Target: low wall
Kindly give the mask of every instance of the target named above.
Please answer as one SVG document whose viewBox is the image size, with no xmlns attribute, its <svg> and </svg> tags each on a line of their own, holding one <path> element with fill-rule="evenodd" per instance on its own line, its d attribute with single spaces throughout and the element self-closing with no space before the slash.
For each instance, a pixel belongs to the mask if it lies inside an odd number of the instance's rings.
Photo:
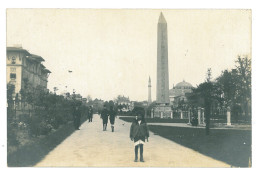
<svg viewBox="0 0 260 173">
<path fill-rule="evenodd" d="M 147 123 L 187 123 L 189 122 L 188 119 L 169 119 L 153 118 L 147 118 L 145 119 Z M 127 122 L 133 122 L 133 121 L 135 117 L 118 117 L 121 119 Z"/>
</svg>

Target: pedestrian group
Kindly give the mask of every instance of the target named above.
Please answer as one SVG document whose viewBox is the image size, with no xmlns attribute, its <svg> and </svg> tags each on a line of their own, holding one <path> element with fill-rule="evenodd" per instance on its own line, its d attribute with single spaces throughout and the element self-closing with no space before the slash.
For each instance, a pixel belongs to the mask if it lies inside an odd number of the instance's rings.
<svg viewBox="0 0 260 173">
<path fill-rule="evenodd" d="M 134 151 L 135 157 L 134 162 L 138 162 L 138 152 L 140 149 L 140 162 L 144 162 L 143 154 L 144 152 L 144 145 L 146 140 L 148 143 L 149 134 L 149 130 L 146 122 L 143 115 L 139 114 L 135 118 L 131 125 L 130 130 L 130 138 L 134 143 Z M 102 119 L 103 131 L 107 131 L 107 127 L 108 119 L 110 120 L 111 127 L 111 131 L 114 132 L 114 126 L 116 114 L 116 112 L 113 107 L 113 106 L 108 107 L 107 105 L 104 105 L 104 107 L 102 111 L 101 110 L 101 114 L 100 118 Z M 76 130 L 81 130 L 79 129 L 81 122 L 81 113 L 80 106 L 76 104 L 73 108 L 73 114 L 74 126 Z M 89 120 L 89 123 L 91 123 L 93 118 L 93 108 L 91 105 L 88 110 L 85 112 L 87 112 L 87 116 Z"/>
</svg>

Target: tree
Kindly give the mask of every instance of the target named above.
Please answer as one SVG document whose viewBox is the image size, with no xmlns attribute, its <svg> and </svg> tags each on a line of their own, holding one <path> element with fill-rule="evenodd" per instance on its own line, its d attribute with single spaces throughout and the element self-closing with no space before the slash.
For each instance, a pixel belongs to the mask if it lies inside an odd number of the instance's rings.
<svg viewBox="0 0 260 173">
<path fill-rule="evenodd" d="M 236 66 L 237 76 L 240 82 L 240 83 L 238 86 L 238 94 L 239 98 L 237 98 L 241 100 L 242 112 L 247 116 L 248 116 L 250 112 L 251 115 L 251 59 L 246 56 L 242 58 L 241 56 L 238 56 L 238 58 L 236 61 Z"/>
<path fill-rule="evenodd" d="M 7 85 L 7 99 L 8 107 L 12 107 L 13 106 L 12 102 L 13 104 L 13 95 L 15 90 L 15 86 L 13 84 L 9 83 Z"/>
<path fill-rule="evenodd" d="M 210 82 L 212 78 L 212 72 L 211 68 L 209 68 L 207 69 L 206 78 L 206 82 Z"/>
<path fill-rule="evenodd" d="M 34 88 L 32 87 L 33 85 L 29 82 L 30 81 L 26 78 L 23 79 L 24 84 L 23 88 L 20 90 L 21 98 L 22 98 L 22 102 L 25 102 L 29 104 L 33 105 L 34 101 L 33 99 L 34 93 Z"/>
<path fill-rule="evenodd" d="M 92 98 L 89 94 L 87 97 L 87 101 L 90 102 L 92 102 Z"/>
<path fill-rule="evenodd" d="M 123 107 L 120 103 L 117 107 L 120 113 L 121 112 L 122 112 Z"/>
<path fill-rule="evenodd" d="M 238 117 L 239 112 L 240 112 L 245 115 L 249 114 L 251 110 L 251 60 L 246 56 L 242 59 L 239 55 L 236 61 L 236 68 L 229 71 L 227 70 L 223 71 L 221 75 L 216 79 L 216 83 L 219 87 L 221 97 L 220 102 L 220 104 L 226 108 L 228 107 L 232 108 L 232 111 L 236 117 L 237 119 Z"/>
<path fill-rule="evenodd" d="M 152 109 L 156 106 L 156 101 L 152 102 L 152 103 L 148 105 L 147 112 L 148 115 L 152 115 L 151 114 Z"/>
<path fill-rule="evenodd" d="M 132 109 L 132 113 L 134 116 L 138 116 L 139 115 L 144 117 L 145 113 L 145 109 L 143 107 L 135 106 L 133 110 Z"/>
<path fill-rule="evenodd" d="M 211 71 L 210 67 L 207 71 L 206 75 L 206 79 L 204 83 L 201 83 L 197 88 L 193 89 L 193 97 L 197 99 L 198 100 L 203 99 L 199 102 L 201 102 L 201 104 L 205 109 L 206 127 L 206 135 L 209 135 L 210 118 L 211 110 L 211 105 L 213 101 L 215 95 L 213 91 L 214 91 L 214 87 L 213 82 L 211 82 Z"/>
</svg>

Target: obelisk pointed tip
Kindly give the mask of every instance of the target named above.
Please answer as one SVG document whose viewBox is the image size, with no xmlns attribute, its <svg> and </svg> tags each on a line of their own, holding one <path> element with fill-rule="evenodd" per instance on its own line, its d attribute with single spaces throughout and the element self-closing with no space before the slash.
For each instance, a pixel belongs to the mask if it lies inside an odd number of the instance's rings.
<svg viewBox="0 0 260 173">
<path fill-rule="evenodd" d="M 158 23 L 167 23 L 162 12 L 161 11 Z"/>
</svg>

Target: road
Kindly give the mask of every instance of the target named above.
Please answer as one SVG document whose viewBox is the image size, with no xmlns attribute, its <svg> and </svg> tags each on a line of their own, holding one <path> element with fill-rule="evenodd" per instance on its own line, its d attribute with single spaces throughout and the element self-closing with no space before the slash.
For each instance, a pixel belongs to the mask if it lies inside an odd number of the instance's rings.
<svg viewBox="0 0 260 173">
<path fill-rule="evenodd" d="M 195 151 L 180 145 L 174 142 L 156 135 L 150 132 L 149 142 L 146 142 L 144 149 L 144 158 L 145 162 L 134 162 L 134 145 L 129 137 L 130 123 L 127 123 L 119 119 L 116 119 L 115 124 L 115 132 L 111 132 L 110 123 L 106 132 L 102 130 L 102 122 L 98 114 L 94 114 L 93 123 L 85 122 L 81 125 L 80 130 L 76 131 L 55 148 L 41 161 L 34 167 L 231 167 L 230 165 L 201 154 Z"/>
</svg>

